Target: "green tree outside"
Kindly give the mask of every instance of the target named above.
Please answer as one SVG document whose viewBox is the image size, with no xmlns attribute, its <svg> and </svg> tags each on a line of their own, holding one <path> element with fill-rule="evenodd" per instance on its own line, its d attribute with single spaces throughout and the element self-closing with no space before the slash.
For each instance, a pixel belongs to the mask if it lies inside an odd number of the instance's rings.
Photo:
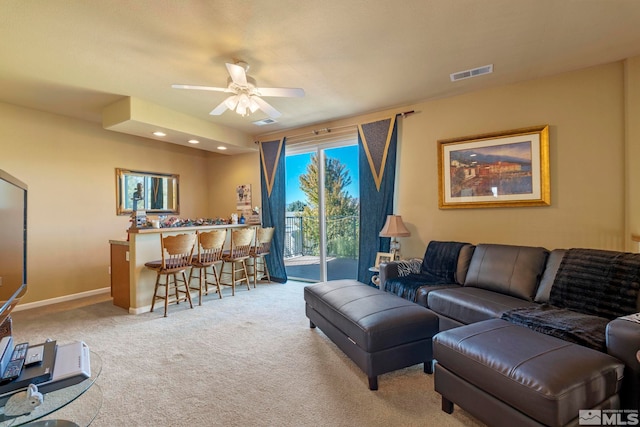
<svg viewBox="0 0 640 427">
<path fill-rule="evenodd" d="M 337 159 L 327 157 L 325 163 L 325 207 L 327 242 L 327 252 L 329 256 L 357 258 L 359 229 L 359 200 L 349 195 L 344 188 L 351 184 L 351 179 L 345 165 Z M 300 187 L 307 197 L 308 204 L 304 206 L 302 213 L 304 252 L 313 255 L 319 255 L 319 187 L 318 156 L 313 154 L 304 174 L 299 177 Z"/>
<path fill-rule="evenodd" d="M 288 205 L 287 207 L 287 211 L 290 212 L 301 212 L 303 211 L 306 204 L 300 200 L 296 200 Z"/>
</svg>

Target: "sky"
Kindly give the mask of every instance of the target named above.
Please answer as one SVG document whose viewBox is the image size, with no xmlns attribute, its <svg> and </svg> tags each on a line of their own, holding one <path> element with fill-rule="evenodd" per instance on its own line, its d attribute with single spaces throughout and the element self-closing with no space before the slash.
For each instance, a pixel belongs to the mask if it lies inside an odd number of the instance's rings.
<svg viewBox="0 0 640 427">
<path fill-rule="evenodd" d="M 299 176 L 306 172 L 306 167 L 310 160 L 312 153 L 304 153 L 306 154 L 288 155 L 285 160 L 286 164 L 286 205 L 298 200 L 305 202 L 306 198 L 305 194 L 300 190 L 299 183 Z M 325 150 L 325 155 L 329 158 L 337 158 L 341 163 L 345 164 L 348 171 L 349 171 L 352 182 L 345 190 L 353 197 L 359 198 L 358 149 L 357 145 L 351 146 L 333 148 Z"/>
<path fill-rule="evenodd" d="M 520 159 L 530 162 L 532 157 L 531 148 L 532 150 L 532 141 L 523 141 L 514 143 L 494 145 L 495 146 L 480 147 L 468 149 L 460 150 L 463 153 L 478 153 L 484 155 L 493 155 L 503 157 L 508 157 Z"/>
</svg>

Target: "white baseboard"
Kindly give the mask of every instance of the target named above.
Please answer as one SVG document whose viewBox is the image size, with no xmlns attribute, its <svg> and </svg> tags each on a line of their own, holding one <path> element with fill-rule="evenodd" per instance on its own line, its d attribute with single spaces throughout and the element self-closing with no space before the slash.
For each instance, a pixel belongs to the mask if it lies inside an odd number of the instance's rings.
<svg viewBox="0 0 640 427">
<path fill-rule="evenodd" d="M 139 314 L 143 313 L 150 312 L 151 305 L 147 305 L 147 306 L 135 308 L 130 307 L 129 309 L 129 313 L 132 314 Z"/>
<path fill-rule="evenodd" d="M 20 311 L 40 307 L 58 303 L 65 302 L 88 297 L 98 295 L 105 293 L 110 293 L 111 289 L 110 287 L 107 287 L 99 289 L 78 293 L 50 299 L 38 301 L 30 303 L 18 304 L 12 311 Z"/>
</svg>

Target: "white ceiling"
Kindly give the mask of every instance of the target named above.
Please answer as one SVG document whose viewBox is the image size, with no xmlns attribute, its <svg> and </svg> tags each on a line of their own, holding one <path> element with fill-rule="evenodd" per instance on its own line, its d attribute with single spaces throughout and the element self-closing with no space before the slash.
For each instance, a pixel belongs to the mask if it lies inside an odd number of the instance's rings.
<svg viewBox="0 0 640 427">
<path fill-rule="evenodd" d="M 640 55 L 640 0 L 325 0 L 319 1 L 287 0 L 1 0 L 0 5 L 0 101 L 102 123 L 102 110 L 126 96 L 211 126 L 217 136 L 229 131 L 252 136 L 377 111 L 500 85 L 550 75 Z M 171 83 L 225 86 L 228 76 L 224 63 L 242 60 L 250 64 L 250 73 L 262 87 L 304 87 L 305 98 L 266 98 L 282 114 L 277 123 L 257 128 L 252 122 L 267 117 L 261 111 L 244 118 L 229 110 L 219 117 L 207 114 L 228 95 L 222 93 L 171 89 Z M 493 63 L 494 74 L 451 83 L 448 74 Z"/>
</svg>

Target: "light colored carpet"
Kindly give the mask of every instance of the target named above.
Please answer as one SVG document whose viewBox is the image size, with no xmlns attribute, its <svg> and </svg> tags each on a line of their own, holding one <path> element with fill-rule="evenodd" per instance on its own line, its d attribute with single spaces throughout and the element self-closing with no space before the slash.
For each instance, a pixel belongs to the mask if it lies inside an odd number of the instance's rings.
<svg viewBox="0 0 640 427">
<path fill-rule="evenodd" d="M 39 308 L 14 313 L 14 337 L 20 342 L 39 343 L 50 337 L 61 344 L 82 339 L 103 360 L 103 370 L 96 383 L 102 391 L 103 405 L 91 426 L 368 426 L 482 426 L 457 406 L 452 416 L 440 411 L 440 396 L 433 389 L 433 376 L 424 374 L 422 364 L 379 376 L 379 391 L 369 391 L 367 377 L 317 328 L 311 330 L 304 312 L 303 283 L 291 282 L 284 284 L 259 284 L 257 289 L 237 289 L 234 298 L 226 288 L 220 301 L 216 295 L 204 296 L 202 306 L 170 305 L 168 318 L 162 318 L 162 310 L 133 316 L 106 299 Z M 89 419 L 90 408 L 95 402 L 83 402 L 82 397 L 56 415 Z"/>
</svg>

